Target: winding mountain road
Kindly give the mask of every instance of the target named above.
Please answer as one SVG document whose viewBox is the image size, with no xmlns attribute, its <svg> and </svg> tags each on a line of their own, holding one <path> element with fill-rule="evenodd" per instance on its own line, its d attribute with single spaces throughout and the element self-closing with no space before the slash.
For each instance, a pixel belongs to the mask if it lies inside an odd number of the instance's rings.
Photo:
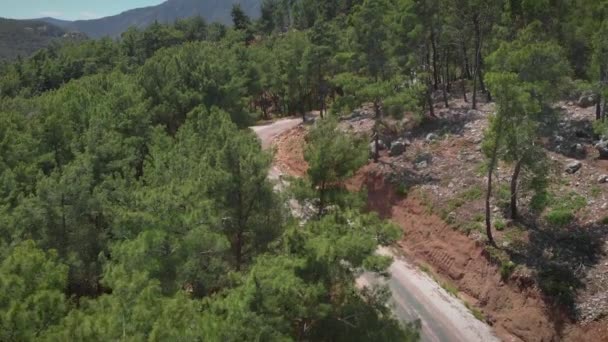
<svg viewBox="0 0 608 342">
<path fill-rule="evenodd" d="M 379 283 L 387 283 L 392 291 L 392 299 L 395 315 L 404 322 L 411 322 L 419 320 L 422 328 L 421 335 L 422 341 L 437 342 L 488 342 L 499 341 L 488 325 L 476 319 L 462 301 L 451 295 L 428 275 L 398 256 L 390 248 L 379 248 L 378 254 L 393 256 L 395 262 L 389 267 L 390 279 L 385 279 L 373 273 L 366 273 L 358 279 L 359 286 L 364 286 Z M 274 139 L 283 133 L 301 124 L 303 120 L 290 118 L 277 121 L 266 125 L 250 127 L 260 138 L 263 148 L 270 147 Z M 274 166 L 269 174 L 269 178 L 276 180 L 280 179 L 281 171 Z"/>
</svg>

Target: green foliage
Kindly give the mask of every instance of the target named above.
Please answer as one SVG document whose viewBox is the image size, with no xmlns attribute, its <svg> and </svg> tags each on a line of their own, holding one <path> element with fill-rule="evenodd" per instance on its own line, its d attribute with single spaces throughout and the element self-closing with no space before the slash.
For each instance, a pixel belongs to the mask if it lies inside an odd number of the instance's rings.
<svg viewBox="0 0 608 342">
<path fill-rule="evenodd" d="M 58 323 L 68 311 L 68 304 L 63 292 L 66 288 L 68 267 L 60 263 L 55 251 L 44 252 L 37 247 L 33 241 L 29 240 L 18 244 L 12 248 L 0 265 L 0 339 L 8 341 L 27 340 L 33 340 L 39 338 L 41 332 L 48 327 Z"/>
<path fill-rule="evenodd" d="M 329 205 L 337 205 L 341 207 L 356 207 L 356 202 L 351 201 L 352 197 L 344 187 L 343 182 L 350 177 L 367 162 L 367 151 L 365 142 L 350 134 L 339 131 L 336 120 L 326 119 L 317 122 L 315 127 L 310 132 L 304 156 L 309 166 L 307 173 L 309 185 L 316 191 L 314 197 L 318 202 L 320 216 Z M 299 191 L 300 195 L 307 193 Z"/>
<path fill-rule="evenodd" d="M 445 290 L 451 295 L 458 298 L 458 294 L 459 292 L 458 288 L 448 282 L 442 282 L 441 285 L 444 290 Z"/>
<path fill-rule="evenodd" d="M 567 209 L 559 208 L 561 209 L 554 209 L 548 212 L 545 216 L 545 218 L 549 224 L 560 227 L 566 226 L 574 220 L 575 216 L 571 210 Z"/>
<path fill-rule="evenodd" d="M 516 264 L 511 261 L 501 262 L 500 270 L 501 278 L 504 280 L 508 280 L 511 275 L 514 271 L 517 266 Z"/>
<path fill-rule="evenodd" d="M 499 231 L 501 231 L 505 229 L 506 225 L 505 221 L 498 219 L 500 220 L 495 220 L 494 224 L 494 228 Z"/>
<path fill-rule="evenodd" d="M 480 321 L 485 322 L 486 320 L 485 316 L 482 311 L 475 307 L 474 307 L 467 302 L 464 302 L 466 307 L 468 308 L 475 318 L 479 320 Z"/>
<path fill-rule="evenodd" d="M 370 104 L 374 107 L 376 138 L 382 134 L 388 117 L 422 120 L 435 90 L 456 86 L 442 81 L 460 77 L 465 87 L 477 86 L 493 96 L 497 105 L 482 147 L 491 162 L 483 165 L 484 174 L 502 162 L 521 166 L 522 178 L 513 180 L 521 189 L 534 191 L 531 207 L 539 212 L 549 208 L 546 218 L 551 225 L 567 225 L 587 202 L 576 194 L 557 197 L 547 192 L 549 166 L 538 141 L 539 127 L 545 123 L 548 111 L 541 111 L 566 92 L 577 95 L 589 90 L 606 98 L 606 26 L 602 4 L 589 0 L 572 2 L 516 1 L 505 6 L 491 1 L 264 0 L 259 21 L 238 6 L 233 9 L 234 28 L 193 18 L 167 25 L 158 23 L 125 31 L 120 39 L 76 40 L 51 45 L 28 58 L 0 64 L 0 263 L 0 340 L 253 340 L 388 341 L 417 340 L 417 329 L 396 323 L 387 304 L 389 293 L 387 287 L 357 288 L 354 281 L 364 270 L 385 274 L 391 260 L 375 254 L 378 245 L 387 246 L 402 238 L 402 230 L 372 215 L 360 214 L 364 195 L 348 193 L 343 183 L 368 161 L 367 141 L 339 131 L 332 117 Z M 319 207 L 318 219 L 297 227 L 291 224 L 284 202 L 267 179 L 272 159 L 247 128 L 260 114 L 263 119 L 318 110 L 325 115 L 327 107 L 331 113 L 314 125 L 304 153 L 310 167 L 306 179 L 292 181 L 294 192 Z M 565 279 L 558 268 L 548 267 L 539 274 L 543 290 L 566 304 L 571 300 L 576 279 Z M 452 199 L 444 215 L 484 196 L 485 190 L 475 185 Z M 515 267 L 501 251 L 489 249 L 507 279 Z M 482 230 L 482 215 L 476 215 L 463 229 Z M 510 189 L 502 186 L 496 196 L 504 205 L 511 198 Z M 606 126 L 600 119 L 595 131 L 602 134 Z"/>
</svg>

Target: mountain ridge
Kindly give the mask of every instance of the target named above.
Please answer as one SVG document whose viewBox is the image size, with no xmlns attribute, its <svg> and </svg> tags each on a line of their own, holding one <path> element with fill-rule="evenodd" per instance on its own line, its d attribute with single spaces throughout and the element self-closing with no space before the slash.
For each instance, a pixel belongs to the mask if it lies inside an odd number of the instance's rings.
<svg viewBox="0 0 608 342">
<path fill-rule="evenodd" d="M 230 24 L 231 20 L 230 12 L 233 4 L 240 4 L 246 14 L 252 17 L 258 17 L 261 0 L 169 0 L 157 5 L 131 9 L 118 14 L 97 19 L 85 20 L 67 21 L 49 17 L 36 19 L 58 26 L 68 31 L 79 31 L 92 38 L 111 37 L 118 37 L 130 27 L 144 28 L 155 22 L 164 23 L 169 23 L 177 20 L 199 15 L 209 22 L 219 22 L 225 24 Z"/>
</svg>

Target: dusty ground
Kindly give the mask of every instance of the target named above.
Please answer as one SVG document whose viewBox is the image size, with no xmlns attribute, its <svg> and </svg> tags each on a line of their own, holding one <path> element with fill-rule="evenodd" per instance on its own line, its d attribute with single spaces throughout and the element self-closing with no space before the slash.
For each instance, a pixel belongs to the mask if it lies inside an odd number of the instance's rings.
<svg viewBox="0 0 608 342">
<path fill-rule="evenodd" d="M 438 118 L 404 134 L 411 143 L 404 155 L 393 158 L 384 155 L 380 163 L 366 166 L 350 184 L 353 189 L 367 187 L 370 208 L 403 226 L 405 236 L 400 245 L 407 256 L 423 267 L 432 269 L 437 276 L 458 287 L 462 297 L 480 309 L 502 339 L 517 341 L 608 341 L 608 228 L 602 220 L 608 216 L 608 185 L 597 183 L 598 175 L 608 174 L 608 162 L 597 160 L 589 125 L 593 118 L 593 109 L 581 109 L 567 103 L 559 103 L 563 115 L 558 128 L 549 132 L 544 140 L 549 156 L 552 161 L 549 192 L 553 193 L 555 205 L 583 198 L 585 204 L 576 210 L 576 219 L 564 228 L 550 227 L 543 219 L 546 212 L 534 213 L 527 209 L 532 195 L 523 193 L 521 206 L 524 219 L 522 224 L 510 224 L 501 201 L 501 190 L 509 183 L 510 165 L 500 165 L 493 214 L 494 221 L 505 222 L 504 230 L 495 232 L 500 249 L 495 250 L 486 248 L 482 222 L 484 185 L 483 158 L 480 146 L 488 115 L 493 109 L 491 104 L 481 106 L 479 111 L 471 111 L 463 101 L 453 100 L 449 109 L 438 108 Z M 305 130 L 300 129 L 281 136 L 277 158 L 279 167 L 299 177 L 305 172 L 301 149 L 304 143 Z M 360 133 L 371 129 L 371 117 L 360 116 L 346 121 L 344 127 Z M 558 301 L 547 288 L 554 281 L 568 284 L 569 288 Z M 500 264 L 511 260 L 517 265 L 513 273 L 503 281 L 500 271 Z M 564 172 L 564 165 L 576 159 L 582 162 L 582 169 L 573 175 Z M 548 272 L 549 278 L 538 276 L 548 268 L 558 270 L 557 277 Z M 574 153 L 574 144 L 580 144 L 585 151 L 584 155 Z M 438 135 L 433 140 L 426 139 L 430 131 Z"/>
<path fill-rule="evenodd" d="M 297 177 L 301 177 L 305 176 L 308 166 L 304 158 L 305 137 L 308 128 L 305 126 L 298 126 L 277 137 L 272 143 L 272 147 L 275 151 L 274 164 L 285 173 L 291 176 Z"/>
</svg>

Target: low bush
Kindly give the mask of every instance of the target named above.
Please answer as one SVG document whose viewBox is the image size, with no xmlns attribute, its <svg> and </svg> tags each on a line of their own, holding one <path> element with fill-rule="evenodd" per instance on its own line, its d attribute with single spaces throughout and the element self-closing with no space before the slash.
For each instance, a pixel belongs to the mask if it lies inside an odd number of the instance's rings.
<svg viewBox="0 0 608 342">
<path fill-rule="evenodd" d="M 544 217 L 549 224 L 560 227 L 563 227 L 571 223 L 575 218 L 574 214 L 571 210 L 565 209 L 553 209 Z"/>
</svg>

